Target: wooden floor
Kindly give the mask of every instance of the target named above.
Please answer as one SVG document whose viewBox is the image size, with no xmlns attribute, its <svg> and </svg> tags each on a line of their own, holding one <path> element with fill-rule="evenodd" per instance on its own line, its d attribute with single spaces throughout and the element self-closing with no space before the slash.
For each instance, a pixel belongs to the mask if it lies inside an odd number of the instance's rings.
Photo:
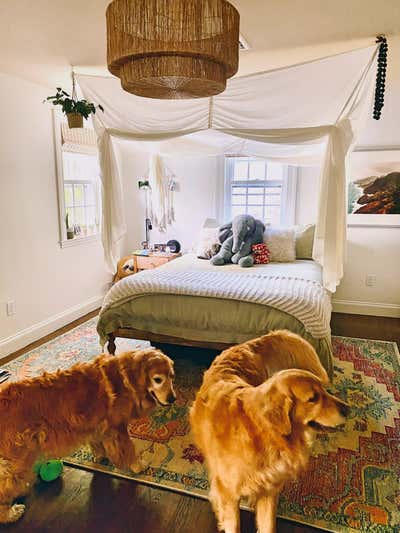
<svg viewBox="0 0 400 533">
<path fill-rule="evenodd" d="M 132 481 L 119 480 L 108 475 L 66 467 L 62 478 L 55 482 L 38 484 L 26 499 L 27 509 L 25 516 L 18 524 L 7 526 L 0 526 L 1 531 L 40 533 L 78 533 L 100 532 L 111 533 L 127 532 L 148 533 L 216 533 L 216 525 L 209 503 L 200 499 L 138 484 Z M 354 315 L 334 314 L 332 318 L 332 330 L 335 335 L 396 341 L 400 345 L 400 319 L 395 319 Z M 278 524 L 278 533 L 312 533 L 318 530 L 279 519 Z M 92 313 L 7 358 L 9 360 L 64 332 L 96 314 Z M 254 533 L 255 529 L 253 517 L 250 513 L 242 511 L 242 533 Z"/>
</svg>

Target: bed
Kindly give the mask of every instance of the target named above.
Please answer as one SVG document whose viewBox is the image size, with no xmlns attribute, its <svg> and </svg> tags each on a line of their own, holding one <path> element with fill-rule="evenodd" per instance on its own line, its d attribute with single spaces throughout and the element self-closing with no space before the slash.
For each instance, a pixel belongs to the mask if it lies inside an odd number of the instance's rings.
<svg viewBox="0 0 400 533">
<path fill-rule="evenodd" d="M 193 254 L 187 254 L 163 266 L 127 277 L 115 284 L 106 295 L 99 317 L 97 328 L 101 344 L 107 344 L 110 353 L 115 353 L 115 338 L 124 337 L 149 340 L 153 342 L 210 348 L 220 350 L 266 333 L 271 330 L 284 328 L 299 334 L 314 346 L 325 368 L 332 374 L 332 354 L 330 330 L 330 319 L 331 309 L 330 294 L 323 288 L 321 267 L 312 260 L 297 260 L 291 263 L 272 263 L 244 269 L 236 265 L 214 266 L 209 262 L 198 258 Z"/>
</svg>

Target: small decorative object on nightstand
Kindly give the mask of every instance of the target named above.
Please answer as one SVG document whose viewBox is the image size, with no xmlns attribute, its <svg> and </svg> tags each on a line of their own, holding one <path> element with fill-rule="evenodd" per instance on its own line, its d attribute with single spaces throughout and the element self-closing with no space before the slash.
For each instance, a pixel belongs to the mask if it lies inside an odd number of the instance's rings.
<svg viewBox="0 0 400 533">
<path fill-rule="evenodd" d="M 141 250 L 124 257 L 118 262 L 117 271 L 113 279 L 114 283 L 130 275 L 138 272 L 142 270 L 153 269 L 167 263 L 176 258 L 181 256 L 181 253 L 151 252 L 148 250 L 145 251 Z"/>
</svg>

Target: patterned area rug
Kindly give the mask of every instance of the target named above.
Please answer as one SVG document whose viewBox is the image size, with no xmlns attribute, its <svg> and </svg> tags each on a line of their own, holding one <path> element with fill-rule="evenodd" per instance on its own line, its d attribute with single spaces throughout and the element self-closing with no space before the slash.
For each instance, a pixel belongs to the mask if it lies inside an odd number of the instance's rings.
<svg viewBox="0 0 400 533">
<path fill-rule="evenodd" d="M 334 340 L 335 364 L 334 388 L 338 396 L 350 404 L 351 414 L 344 432 L 320 435 L 307 473 L 297 482 L 287 485 L 280 500 L 279 516 L 334 532 L 400 532 L 400 367 L 396 343 L 337 337 Z M 175 357 L 178 399 L 173 407 L 156 410 L 151 417 L 135 421 L 129 428 L 129 432 L 147 467 L 141 475 L 118 471 L 110 464 L 95 464 L 89 449 L 83 448 L 65 461 L 70 464 L 101 471 L 205 498 L 208 490 L 207 476 L 202 457 L 192 441 L 187 416 L 188 408 L 201 381 L 202 373 L 211 361 L 202 357 L 186 357 L 177 353 Z M 89 360 L 100 352 L 95 329 L 96 318 L 84 324 L 6 365 L 15 380 L 70 366 L 79 361 Z M 118 352 L 146 345 L 143 341 L 119 340 Z"/>
</svg>

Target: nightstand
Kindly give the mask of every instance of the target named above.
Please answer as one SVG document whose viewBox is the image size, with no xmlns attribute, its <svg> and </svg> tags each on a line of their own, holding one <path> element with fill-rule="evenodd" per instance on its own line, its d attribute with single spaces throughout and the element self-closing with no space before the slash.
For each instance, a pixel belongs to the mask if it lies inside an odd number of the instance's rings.
<svg viewBox="0 0 400 533">
<path fill-rule="evenodd" d="M 154 269 L 173 260 L 181 256 L 181 253 L 159 253 L 155 252 L 145 256 L 132 254 L 124 257 L 118 262 L 117 271 L 113 279 L 114 283 L 128 276 L 143 270 Z"/>
</svg>

